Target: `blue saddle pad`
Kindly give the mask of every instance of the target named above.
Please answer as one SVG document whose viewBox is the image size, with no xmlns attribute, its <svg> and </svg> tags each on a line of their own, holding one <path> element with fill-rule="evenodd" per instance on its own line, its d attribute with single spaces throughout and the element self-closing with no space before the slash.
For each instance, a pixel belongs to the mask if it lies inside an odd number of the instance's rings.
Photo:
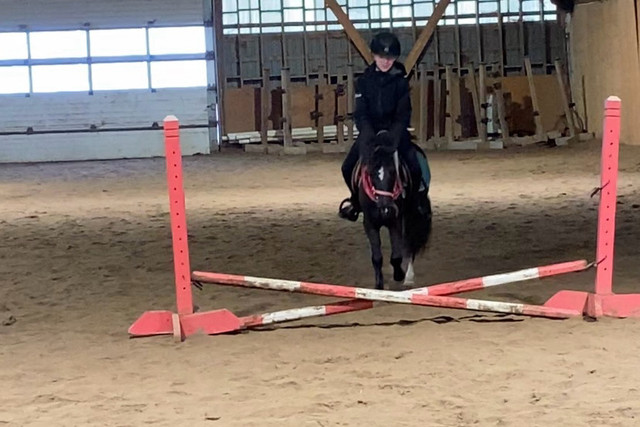
<svg viewBox="0 0 640 427">
<path fill-rule="evenodd" d="M 423 178 L 426 185 L 428 187 L 430 186 L 431 174 L 429 165 L 425 155 L 419 151 L 415 152 L 421 167 Z"/>
</svg>

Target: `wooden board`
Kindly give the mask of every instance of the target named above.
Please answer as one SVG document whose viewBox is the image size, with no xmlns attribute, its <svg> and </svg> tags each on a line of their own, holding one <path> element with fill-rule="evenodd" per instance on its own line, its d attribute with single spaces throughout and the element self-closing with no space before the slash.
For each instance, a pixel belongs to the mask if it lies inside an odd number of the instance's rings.
<svg viewBox="0 0 640 427">
<path fill-rule="evenodd" d="M 225 89 L 225 97 L 223 103 L 223 110 L 225 125 L 225 133 L 231 133 L 260 130 L 260 89 L 251 87 L 245 87 L 243 88 L 229 88 Z M 258 120 L 255 119 L 257 114 Z"/>
<path fill-rule="evenodd" d="M 297 85 L 291 87 L 291 108 L 290 112 L 293 128 L 310 127 L 314 127 L 314 122 L 311 118 L 310 114 L 315 110 L 315 86 L 305 86 Z"/>
<path fill-rule="evenodd" d="M 536 128 L 533 116 L 533 107 L 529 91 L 529 84 L 526 76 L 514 76 L 502 78 L 503 88 L 507 102 L 507 118 L 510 130 L 514 133 L 520 133 L 535 134 Z M 547 132 L 555 130 L 564 113 L 561 94 L 556 75 L 534 75 L 534 83 L 536 88 L 543 130 Z"/>
<path fill-rule="evenodd" d="M 452 72 L 451 74 L 452 78 L 451 83 L 451 103 L 452 101 L 451 109 L 453 137 L 455 139 L 460 139 L 463 135 L 463 120 L 462 113 L 463 107 L 462 103 L 472 107 L 471 99 L 466 97 L 463 99 L 462 87 L 460 79 L 457 74 Z"/>
</svg>

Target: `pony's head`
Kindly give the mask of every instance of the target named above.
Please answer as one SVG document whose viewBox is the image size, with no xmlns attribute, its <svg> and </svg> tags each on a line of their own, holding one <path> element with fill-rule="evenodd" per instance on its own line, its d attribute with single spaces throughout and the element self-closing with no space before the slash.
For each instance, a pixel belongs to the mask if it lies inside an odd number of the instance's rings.
<svg viewBox="0 0 640 427">
<path fill-rule="evenodd" d="M 400 212 L 397 202 L 403 191 L 401 180 L 399 174 L 399 168 L 400 166 L 395 145 L 386 130 L 378 133 L 371 143 L 367 145 L 363 158 L 362 187 L 365 193 L 370 200 L 375 203 L 383 220 L 391 220 L 397 218 Z"/>
</svg>

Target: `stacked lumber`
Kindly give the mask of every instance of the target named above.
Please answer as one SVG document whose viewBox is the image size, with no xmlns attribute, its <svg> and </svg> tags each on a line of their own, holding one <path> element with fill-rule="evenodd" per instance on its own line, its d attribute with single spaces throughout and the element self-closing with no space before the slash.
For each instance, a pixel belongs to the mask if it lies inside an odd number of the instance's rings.
<svg viewBox="0 0 640 427">
<path fill-rule="evenodd" d="M 244 144 L 261 143 L 260 131 L 249 131 L 251 132 L 230 133 L 222 137 L 223 141 L 230 144 Z M 319 139 L 317 130 L 311 127 L 305 127 L 303 128 L 293 128 L 291 134 L 293 142 L 315 142 Z M 338 128 L 336 125 L 323 126 L 324 134 L 324 142 L 337 141 Z M 267 143 L 282 143 L 284 138 L 283 130 L 267 130 Z M 348 136 L 348 127 L 343 125 L 343 136 Z M 358 130 L 354 128 L 354 137 L 358 136 Z"/>
</svg>

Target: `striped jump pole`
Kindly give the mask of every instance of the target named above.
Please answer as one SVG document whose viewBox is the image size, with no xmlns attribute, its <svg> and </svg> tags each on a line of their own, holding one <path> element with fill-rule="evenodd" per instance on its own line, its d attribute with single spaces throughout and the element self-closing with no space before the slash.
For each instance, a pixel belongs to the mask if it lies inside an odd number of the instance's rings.
<svg viewBox="0 0 640 427">
<path fill-rule="evenodd" d="M 404 291 L 398 294 L 413 294 L 417 293 L 425 295 L 439 296 L 450 295 L 455 293 L 472 291 L 500 285 L 537 279 L 562 274 L 586 270 L 589 266 L 586 260 L 575 261 L 549 265 L 464 280 L 438 284 Z M 239 318 L 239 330 L 279 323 L 294 321 L 308 318 L 326 316 L 370 309 L 374 307 L 373 301 L 361 299 L 353 299 L 344 301 L 322 305 L 318 305 L 266 313 Z"/>
<path fill-rule="evenodd" d="M 293 292 L 346 298 L 395 303 L 481 311 L 563 319 L 580 315 L 581 311 L 570 309 L 558 309 L 540 306 L 515 303 L 480 300 L 454 297 L 426 295 L 418 293 L 403 293 L 391 291 L 360 288 L 336 285 L 313 283 L 217 273 L 193 271 L 192 279 L 199 282 L 241 287 Z"/>
<path fill-rule="evenodd" d="M 586 260 L 573 261 L 519 270 L 512 272 L 497 274 L 451 282 L 433 285 L 426 287 L 409 290 L 404 292 L 413 293 L 418 293 L 436 296 L 439 295 L 449 295 L 457 293 L 479 290 L 500 285 L 537 279 L 575 272 L 583 271 L 590 267 Z"/>
<path fill-rule="evenodd" d="M 373 302 L 368 300 L 362 300 L 356 299 L 329 304 L 305 307 L 255 315 L 240 318 L 242 329 L 292 321 L 299 320 L 306 318 L 332 315 L 356 311 L 365 310 L 373 308 Z"/>
</svg>

